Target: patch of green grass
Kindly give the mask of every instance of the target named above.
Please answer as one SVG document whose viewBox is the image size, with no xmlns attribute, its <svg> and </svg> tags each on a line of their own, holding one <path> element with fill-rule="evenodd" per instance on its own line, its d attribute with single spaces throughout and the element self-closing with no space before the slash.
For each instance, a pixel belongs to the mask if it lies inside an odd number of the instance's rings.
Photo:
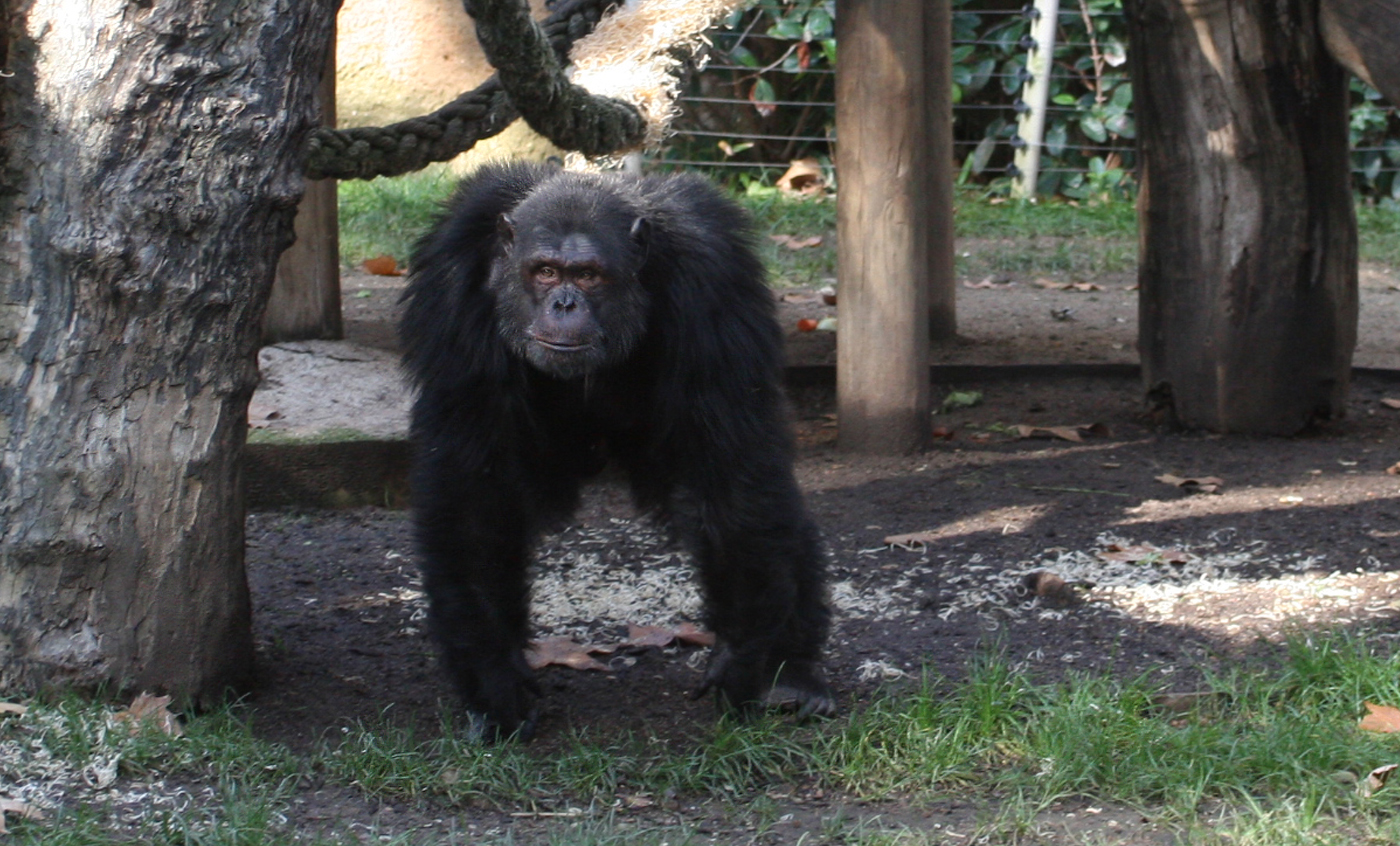
<svg viewBox="0 0 1400 846">
<path fill-rule="evenodd" d="M 449 716 L 430 739 L 389 723 L 354 726 L 303 757 L 261 740 L 238 709 L 192 717 L 179 738 L 149 728 L 133 733 L 106 706 L 72 698 L 37 702 L 26 715 L 0 720 L 4 776 L 15 784 L 68 786 L 66 803 L 42 821 L 12 819 L 12 842 L 74 846 L 129 841 L 163 844 L 275 844 L 295 837 L 283 818 L 309 773 L 372 797 L 406 799 L 448 809 L 483 805 L 527 813 L 589 809 L 585 818 L 542 822 L 550 842 L 612 844 L 681 843 L 696 835 L 683 827 L 653 828 L 600 811 L 631 799 L 714 802 L 757 831 L 778 823 L 787 807 L 766 793 L 773 785 L 819 788 L 857 797 L 915 803 L 953 794 L 987 807 L 979 831 L 988 843 L 1032 840 L 1056 801 L 1071 795 L 1141 809 L 1198 842 L 1242 844 L 1395 842 L 1400 825 L 1390 812 L 1398 784 L 1365 798 L 1354 787 L 1374 767 L 1400 760 L 1400 738 L 1357 730 L 1362 702 L 1400 703 L 1400 659 L 1356 635 L 1299 635 L 1274 670 L 1224 674 L 1206 684 L 1195 710 L 1167 713 L 1155 706 L 1150 682 L 1087 674 L 1053 684 L 1037 683 L 996 656 L 977 659 L 956 683 L 933 677 L 890 690 L 835 722 L 795 727 L 777 718 L 699 726 L 695 741 L 577 734 L 548 750 L 528 745 L 477 746 Z M 941 842 L 927 832 L 867 826 L 838 842 L 885 843 Z M 137 815 L 104 806 L 78 786 L 110 778 L 118 791 L 142 796 Z M 193 786 L 177 797 L 168 782 Z"/>
<path fill-rule="evenodd" d="M 1400 211 L 1393 206 L 1387 207 L 1380 207 L 1361 204 L 1357 208 L 1357 214 L 1359 238 L 1359 253 L 1361 260 L 1379 263 L 1394 268 L 1400 268 Z"/>
<path fill-rule="evenodd" d="M 1135 206 L 1130 202 L 1071 205 L 1065 202 L 1047 201 L 1041 202 L 1009 201 L 994 203 L 976 194 L 961 192 L 955 196 L 955 233 L 958 237 L 1032 239 L 1045 237 L 1064 238 L 1119 238 L 1131 240 L 1136 239 L 1137 225 Z"/>
<path fill-rule="evenodd" d="M 420 171 L 398 177 L 343 181 L 338 184 L 339 243 L 341 262 L 355 266 L 366 259 L 382 255 L 392 256 L 402 265 L 407 263 L 413 244 L 426 231 L 457 183 L 458 177 L 445 165 L 433 165 Z"/>
</svg>

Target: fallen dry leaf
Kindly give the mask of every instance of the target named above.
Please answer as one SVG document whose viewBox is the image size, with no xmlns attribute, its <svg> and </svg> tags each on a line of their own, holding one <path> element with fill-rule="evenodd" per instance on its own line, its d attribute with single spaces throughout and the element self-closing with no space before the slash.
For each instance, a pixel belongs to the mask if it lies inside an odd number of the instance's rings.
<svg viewBox="0 0 1400 846">
<path fill-rule="evenodd" d="M 1366 778 L 1360 781 L 1357 788 L 1360 795 L 1367 797 L 1371 796 L 1385 786 L 1390 776 L 1400 765 L 1394 764 L 1388 764 L 1373 769 Z"/>
<path fill-rule="evenodd" d="M 1057 438 L 1075 442 L 1082 442 L 1085 436 L 1100 437 L 1107 437 L 1110 433 L 1108 427 L 1100 423 L 1086 425 L 1051 427 L 1040 427 L 1021 424 L 1015 427 L 1021 439 L 1040 438 Z"/>
<path fill-rule="evenodd" d="M 809 318 L 805 318 L 797 320 L 796 328 L 801 332 L 811 332 L 816 330 L 819 324 L 819 321 Z"/>
<path fill-rule="evenodd" d="M 825 183 L 820 163 L 817 159 L 809 157 L 791 162 L 788 170 L 774 184 L 782 193 L 819 194 L 823 191 Z"/>
<path fill-rule="evenodd" d="M 5 715 L 10 714 L 18 716 L 23 716 L 28 710 L 27 706 L 18 703 L 0 702 L 0 715 Z"/>
<path fill-rule="evenodd" d="M 1398 463 L 1386 468 L 1385 472 L 1389 475 L 1400 475 L 1400 463 Z"/>
<path fill-rule="evenodd" d="M 1084 281 L 1070 283 L 1063 290 L 1070 290 L 1080 292 L 1090 292 L 1103 291 L 1102 287 L 1095 283 Z"/>
<path fill-rule="evenodd" d="M 396 260 L 392 256 L 386 255 L 380 255 L 373 258 L 367 259 L 362 262 L 362 268 L 373 275 L 386 276 L 403 276 L 406 272 L 398 268 Z"/>
<path fill-rule="evenodd" d="M 1379 705 L 1369 702 L 1364 702 L 1369 713 L 1360 720 L 1359 729 L 1370 731 L 1388 733 L 1400 732 L 1400 710 L 1395 707 L 1386 705 Z"/>
<path fill-rule="evenodd" d="M 1043 289 L 1049 290 L 1053 289 L 1057 290 L 1065 288 L 1065 284 L 1045 277 L 1038 277 L 1032 281 L 1032 284 Z"/>
<path fill-rule="evenodd" d="M 964 281 L 963 286 L 970 289 L 1002 289 L 1010 287 L 1013 283 L 1008 279 L 998 279 L 992 276 L 988 276 L 977 282 Z"/>
<path fill-rule="evenodd" d="M 665 627 L 640 625 L 628 623 L 628 641 L 623 645 L 634 647 L 655 647 L 660 648 L 670 645 L 675 639 L 674 633 Z"/>
<path fill-rule="evenodd" d="M 683 623 L 673 628 L 657 626 L 647 626 L 628 623 L 628 639 L 621 647 L 653 647 L 662 648 L 677 643 L 695 646 L 713 646 L 715 639 L 713 633 L 704 631 L 692 623 Z"/>
<path fill-rule="evenodd" d="M 1192 493 L 1216 493 L 1224 483 L 1222 479 L 1213 476 L 1201 477 L 1180 477 L 1173 474 L 1163 474 L 1154 478 L 1158 481 L 1177 487 Z"/>
<path fill-rule="evenodd" d="M 1392 398 L 1387 398 L 1380 399 L 1380 403 L 1385 406 L 1392 409 L 1400 409 L 1400 399 Z"/>
<path fill-rule="evenodd" d="M 5 815 L 13 814 L 25 819 L 43 820 L 44 816 L 38 808 L 18 800 L 4 798 L 0 798 L 0 834 L 6 834 Z"/>
<path fill-rule="evenodd" d="M 606 666 L 592 657 L 592 653 L 610 653 L 614 648 L 579 644 L 565 635 L 531 642 L 525 652 L 525 657 L 529 667 L 536 670 L 552 665 L 563 666 L 578 670 L 607 670 Z"/>
<path fill-rule="evenodd" d="M 820 246 L 824 239 L 820 236 L 814 236 L 802 237 L 784 234 L 773 234 L 768 237 L 778 245 L 794 251 L 810 247 Z"/>
<path fill-rule="evenodd" d="M 144 725 L 153 725 L 168 736 L 177 737 L 182 735 L 183 731 L 176 716 L 166 708 L 172 700 L 170 696 L 156 696 L 143 692 L 132 701 L 128 708 L 113 715 L 113 719 L 129 723 L 129 731 L 133 734 L 139 733 Z"/>
</svg>

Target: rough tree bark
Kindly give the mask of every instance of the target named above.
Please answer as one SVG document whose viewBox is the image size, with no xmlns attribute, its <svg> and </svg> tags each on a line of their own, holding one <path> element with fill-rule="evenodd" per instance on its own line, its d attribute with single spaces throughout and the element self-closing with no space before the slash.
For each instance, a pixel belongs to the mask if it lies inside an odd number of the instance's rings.
<svg viewBox="0 0 1400 846">
<path fill-rule="evenodd" d="M 261 315 L 302 188 L 300 149 L 313 120 L 313 97 L 334 14 L 331 2 L 264 0 L 5 0 L 6 79 L 0 80 L 0 234 L 6 246 L 0 257 L 0 636 L 0 689 L 16 691 L 56 684 L 160 689 L 203 702 L 246 680 L 251 660 L 248 595 L 244 574 L 240 465 Z"/>
<path fill-rule="evenodd" d="M 1342 68 L 1327 55 L 1318 32 L 1317 0 L 1128 0 L 1127 7 L 1142 179 L 1140 198 L 1140 352 L 1149 398 L 1167 407 L 1181 424 L 1221 431 L 1291 435 L 1315 420 L 1340 416 L 1344 410 L 1357 318 L 1356 232 L 1348 177 L 1346 79 Z"/>
</svg>

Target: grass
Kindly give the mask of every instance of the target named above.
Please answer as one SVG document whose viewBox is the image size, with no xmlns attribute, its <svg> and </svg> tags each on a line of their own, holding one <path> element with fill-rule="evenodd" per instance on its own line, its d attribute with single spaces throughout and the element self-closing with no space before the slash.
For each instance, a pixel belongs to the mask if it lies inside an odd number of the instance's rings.
<svg viewBox="0 0 1400 846">
<path fill-rule="evenodd" d="M 78 846 L 134 841 L 162 844 L 281 844 L 294 839 L 284 814 L 300 792 L 325 781 L 374 799 L 415 803 L 439 818 L 479 806 L 529 814 L 593 808 L 582 818 L 541 825 L 551 843 L 684 843 L 693 833 L 681 826 L 639 827 L 637 819 L 602 812 L 636 798 L 710 804 L 741 824 L 763 828 L 794 807 L 768 794 L 774 786 L 832 791 L 856 799 L 912 805 L 955 794 L 989 809 L 977 825 L 983 843 L 1017 842 L 1034 832 L 1055 800 L 1073 796 L 1135 808 L 1203 843 L 1396 842 L 1400 823 L 1391 813 L 1398 784 L 1363 798 L 1353 784 L 1376 766 L 1400 760 L 1400 739 L 1356 729 L 1362 702 L 1400 703 L 1400 659 L 1356 636 L 1320 635 L 1293 639 L 1279 668 L 1230 674 L 1211 680 L 1205 706 L 1185 713 L 1161 713 L 1147 681 L 1083 675 L 1053 684 L 1035 682 L 994 656 L 975 661 L 964 680 L 953 684 L 935 676 L 885 694 L 843 718 L 818 726 L 793 727 L 775 719 L 701 727 L 693 743 L 634 737 L 596 739 L 578 734 L 547 754 L 525 745 L 482 747 L 465 742 L 450 718 L 428 739 L 388 723 L 352 726 L 302 756 L 261 740 L 237 708 L 193 717 L 180 738 L 149 729 L 132 734 L 110 718 L 110 708 L 72 698 L 34 703 L 27 714 L 0 723 L 0 785 L 25 785 L 28 800 L 67 798 L 43 820 L 10 820 L 10 842 Z M 833 843 L 940 843 L 931 832 L 882 827 L 869 820 L 828 820 Z"/>
<path fill-rule="evenodd" d="M 957 272 L 962 278 L 1008 275 L 1030 278 L 1041 276 L 1090 279 L 1104 274 L 1132 272 L 1137 260 L 1137 218 L 1131 202 L 1070 205 L 1062 202 L 988 201 L 975 192 L 961 192 L 955 199 L 956 237 L 995 242 L 993 248 L 962 250 L 957 257 Z M 426 230 L 455 185 L 456 177 L 443 165 L 405 176 L 339 183 L 341 259 L 350 266 L 383 253 L 405 262 L 417 237 Z M 754 184 L 734 196 L 754 217 L 760 253 L 776 287 L 831 285 L 836 276 L 836 213 L 833 199 L 796 197 Z M 1360 257 L 1364 260 L 1400 268 L 1400 212 L 1362 204 L 1357 207 Z M 821 245 L 793 250 L 775 243 L 769 235 L 821 236 Z"/>
</svg>

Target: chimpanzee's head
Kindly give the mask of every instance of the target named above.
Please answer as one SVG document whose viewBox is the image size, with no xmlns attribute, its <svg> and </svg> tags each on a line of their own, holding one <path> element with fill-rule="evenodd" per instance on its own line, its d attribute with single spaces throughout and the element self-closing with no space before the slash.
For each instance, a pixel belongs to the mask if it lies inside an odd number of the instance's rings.
<svg viewBox="0 0 1400 846">
<path fill-rule="evenodd" d="M 647 255 L 649 225 L 645 217 L 612 184 L 580 175 L 576 178 L 555 179 L 528 196 L 498 222 L 498 253 L 489 282 L 495 295 L 499 331 L 512 350 L 541 372 L 563 379 L 578 378 L 621 363 L 632 353 L 645 331 L 650 297 L 638 277 Z"/>
</svg>

